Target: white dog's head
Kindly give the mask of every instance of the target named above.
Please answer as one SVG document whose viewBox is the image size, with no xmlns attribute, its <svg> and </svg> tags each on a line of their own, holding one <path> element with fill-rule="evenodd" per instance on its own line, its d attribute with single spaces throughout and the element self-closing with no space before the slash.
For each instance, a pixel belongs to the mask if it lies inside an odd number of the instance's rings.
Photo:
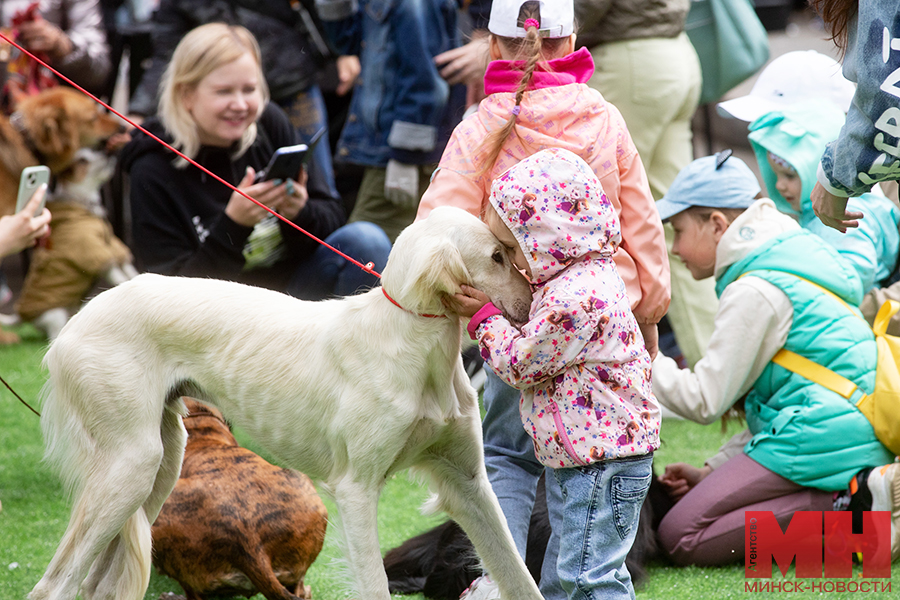
<svg viewBox="0 0 900 600">
<path fill-rule="evenodd" d="M 483 291 L 511 322 L 518 325 L 527 322 L 533 295 L 527 281 L 515 268 L 505 248 L 478 218 L 461 209 L 452 207 L 441 207 L 432 211 L 428 217 L 407 227 L 397 238 L 382 276 L 382 284 L 387 292 L 405 308 L 415 312 L 433 314 L 444 314 L 448 312 L 441 302 L 442 298 L 460 292 L 460 284 L 466 284 Z"/>
</svg>

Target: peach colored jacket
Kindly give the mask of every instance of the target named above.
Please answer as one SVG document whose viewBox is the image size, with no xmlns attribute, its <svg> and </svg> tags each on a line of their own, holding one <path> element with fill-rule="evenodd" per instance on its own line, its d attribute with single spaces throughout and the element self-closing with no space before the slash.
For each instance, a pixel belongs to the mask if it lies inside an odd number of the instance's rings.
<svg viewBox="0 0 900 600">
<path fill-rule="evenodd" d="M 480 165 L 475 160 L 480 144 L 489 132 L 502 127 L 511 115 L 516 100 L 513 92 L 492 93 L 480 103 L 477 112 L 462 121 L 454 130 L 431 182 L 420 203 L 417 218 L 424 218 L 437 205 L 454 205 L 480 216 L 489 196 L 492 180 L 522 159 L 546 148 L 562 147 L 582 157 L 593 169 L 619 216 L 622 242 L 614 257 L 636 319 L 640 323 L 657 323 L 667 311 L 670 299 L 669 265 L 662 224 L 650 191 L 645 171 L 621 114 L 597 92 L 582 82 L 538 88 L 525 92 L 513 134 L 506 141 L 492 170 L 481 177 L 477 173 Z"/>
</svg>

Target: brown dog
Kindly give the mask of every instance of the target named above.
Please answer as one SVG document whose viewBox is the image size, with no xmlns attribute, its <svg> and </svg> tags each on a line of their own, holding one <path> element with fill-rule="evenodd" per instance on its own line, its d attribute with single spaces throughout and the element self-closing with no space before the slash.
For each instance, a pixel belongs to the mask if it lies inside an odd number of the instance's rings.
<svg viewBox="0 0 900 600">
<path fill-rule="evenodd" d="M 323 547 L 328 512 L 307 475 L 274 466 L 249 450 L 239 446 L 217 409 L 185 397 L 188 414 L 183 419 L 188 435 L 180 478 L 152 527 L 153 563 L 160 572 L 176 580 L 185 591 L 187 600 L 201 600 L 208 596 L 252 596 L 260 592 L 269 600 L 311 599 L 310 588 L 302 583 L 306 572 Z"/>
<path fill-rule="evenodd" d="M 113 116 L 99 111 L 99 105 L 83 94 L 71 88 L 56 87 L 26 98 L 19 103 L 16 111 L 10 118 L 0 117 L 0 216 L 12 214 L 15 210 L 20 174 L 25 167 L 41 164 L 47 165 L 55 176 L 73 164 L 78 149 L 95 147 L 121 129 L 119 121 Z"/>
</svg>

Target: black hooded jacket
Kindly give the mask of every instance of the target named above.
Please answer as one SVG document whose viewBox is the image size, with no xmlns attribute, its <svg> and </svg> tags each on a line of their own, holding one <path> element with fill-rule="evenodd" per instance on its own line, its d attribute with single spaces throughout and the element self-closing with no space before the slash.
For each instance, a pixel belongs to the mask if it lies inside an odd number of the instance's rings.
<svg viewBox="0 0 900 600">
<path fill-rule="evenodd" d="M 139 269 L 162 274 L 207 277 L 236 281 L 283 291 L 296 267 L 319 247 L 317 242 L 285 223 L 279 222 L 287 254 L 273 266 L 244 271 L 243 248 L 253 228 L 237 224 L 223 213 L 233 191 L 192 165 L 177 169 L 173 164 L 175 154 L 142 132 L 135 132 L 133 139 L 121 152 L 123 169 L 130 175 L 130 197 L 132 217 L 132 249 Z M 206 146 L 200 148 L 196 161 L 229 183 L 237 186 L 249 166 L 257 171 L 264 168 L 277 148 L 298 143 L 294 129 L 281 109 L 270 102 L 259 119 L 257 139 L 241 157 L 231 160 L 231 149 Z M 347 222 L 342 201 L 329 195 L 328 188 L 311 175 L 307 185 L 309 201 L 293 222 L 321 240 Z M 144 125 L 150 132 L 171 143 L 171 139 L 157 119 L 151 119 Z"/>
</svg>

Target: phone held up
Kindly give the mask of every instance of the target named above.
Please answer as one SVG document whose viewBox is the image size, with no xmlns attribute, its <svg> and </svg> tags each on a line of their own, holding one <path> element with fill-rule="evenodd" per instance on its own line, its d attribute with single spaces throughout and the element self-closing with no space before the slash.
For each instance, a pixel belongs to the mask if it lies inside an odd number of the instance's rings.
<svg viewBox="0 0 900 600">
<path fill-rule="evenodd" d="M 50 171 L 48 167 L 41 165 L 24 168 L 21 174 L 17 198 L 16 211 L 17 213 L 24 209 L 30 199 L 40 186 L 44 184 L 49 184 L 50 178 Z M 36 217 L 42 213 L 47 200 L 47 195 L 46 193 L 34 215 Z"/>
<path fill-rule="evenodd" d="M 279 148 L 274 153 L 267 166 L 256 175 L 255 182 L 279 179 L 283 181 L 296 178 L 301 168 L 307 161 L 311 151 L 323 136 L 326 128 L 321 128 L 312 138 L 308 144 L 301 144 Z"/>
</svg>

